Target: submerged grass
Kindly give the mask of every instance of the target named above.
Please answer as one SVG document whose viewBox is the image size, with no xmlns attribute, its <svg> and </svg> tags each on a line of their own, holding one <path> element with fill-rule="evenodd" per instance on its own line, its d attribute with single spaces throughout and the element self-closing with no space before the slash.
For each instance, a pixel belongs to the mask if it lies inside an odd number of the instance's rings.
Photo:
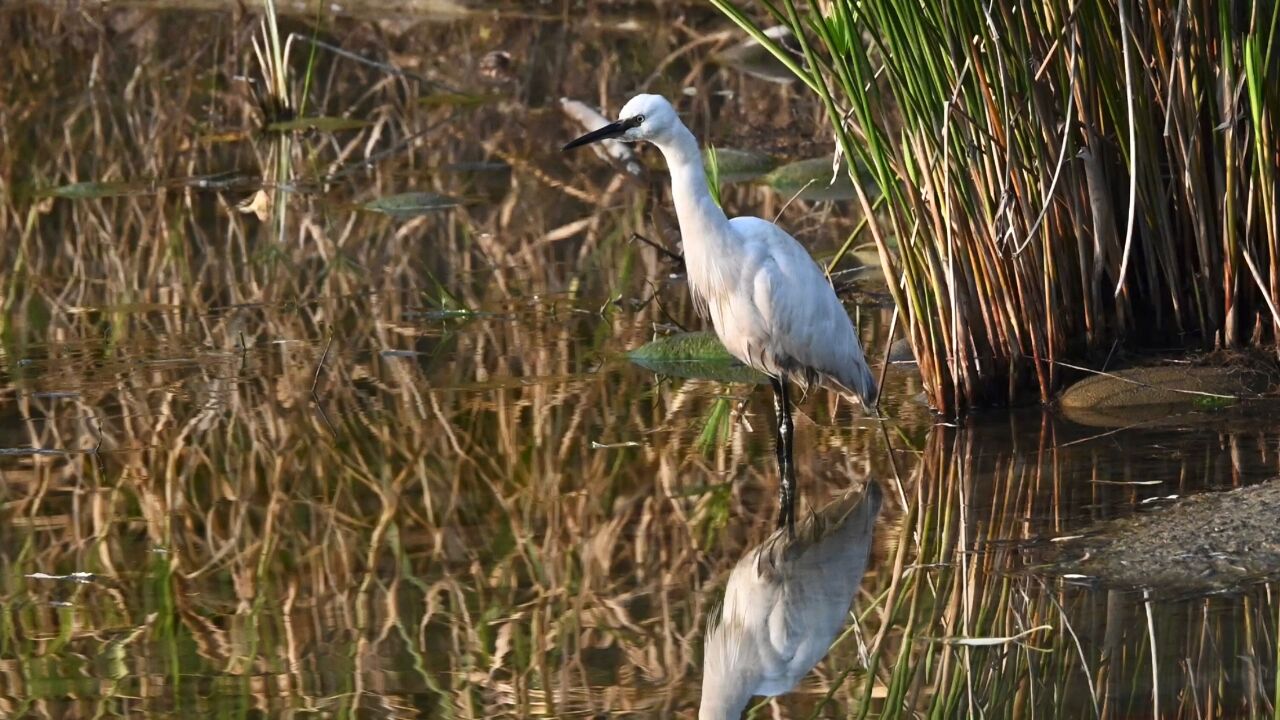
<svg viewBox="0 0 1280 720">
<path fill-rule="evenodd" d="M 959 1 L 925 5 L 894 0 L 760 3 L 764 19 L 791 28 L 802 51 L 797 54 L 773 41 L 737 2 L 713 0 L 713 4 L 773 52 L 824 103 L 839 150 L 868 167 L 887 199 L 888 220 L 876 218 L 866 191 L 858 196 L 935 407 L 945 413 L 1022 398 L 1029 390 L 1048 400 L 1063 376 L 1057 360 L 1107 352 L 1114 342 L 1274 347 L 1280 325 L 1280 226 L 1276 221 L 1276 124 L 1280 109 L 1280 3 L 1157 4 L 1042 0 L 1026 5 Z"/>
</svg>

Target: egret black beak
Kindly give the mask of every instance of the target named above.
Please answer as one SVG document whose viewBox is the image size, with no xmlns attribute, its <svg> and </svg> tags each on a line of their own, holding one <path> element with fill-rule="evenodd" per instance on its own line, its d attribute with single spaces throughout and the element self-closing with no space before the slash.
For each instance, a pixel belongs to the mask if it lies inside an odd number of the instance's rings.
<svg viewBox="0 0 1280 720">
<path fill-rule="evenodd" d="M 578 147 L 602 140 L 609 139 L 621 136 L 630 127 L 623 121 L 617 121 L 606 125 L 598 129 L 585 134 L 562 147 L 564 152 Z"/>
<path fill-rule="evenodd" d="M 602 140 L 615 138 L 620 136 L 633 127 L 637 126 L 642 118 L 638 116 L 634 118 L 625 118 L 607 125 L 585 134 L 565 145 L 561 151 L 567 151 L 575 148 Z"/>
</svg>

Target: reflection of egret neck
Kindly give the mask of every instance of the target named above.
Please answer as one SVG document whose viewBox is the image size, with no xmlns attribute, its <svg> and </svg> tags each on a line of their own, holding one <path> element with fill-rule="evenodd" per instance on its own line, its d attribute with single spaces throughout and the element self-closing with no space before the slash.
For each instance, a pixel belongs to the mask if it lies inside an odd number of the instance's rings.
<svg viewBox="0 0 1280 720">
<path fill-rule="evenodd" d="M 699 709 L 699 720 L 738 720 L 761 681 L 760 665 L 756 663 L 742 663 L 739 655 L 743 650 L 739 642 L 708 643 L 704 650 L 704 665 L 702 697 Z M 726 640 L 733 638 L 741 639 L 745 631 L 741 626 L 733 627 L 719 626 Z M 723 608 L 722 617 L 712 621 L 716 623 L 723 622 Z"/>
<path fill-rule="evenodd" d="M 738 720 L 754 693 L 750 689 L 747 684 L 749 680 L 740 676 L 731 676 L 732 687 L 725 687 L 723 693 L 719 693 L 709 700 L 704 700 L 700 706 L 698 716 L 700 720 Z M 758 681 L 757 678 L 750 681 Z"/>
</svg>

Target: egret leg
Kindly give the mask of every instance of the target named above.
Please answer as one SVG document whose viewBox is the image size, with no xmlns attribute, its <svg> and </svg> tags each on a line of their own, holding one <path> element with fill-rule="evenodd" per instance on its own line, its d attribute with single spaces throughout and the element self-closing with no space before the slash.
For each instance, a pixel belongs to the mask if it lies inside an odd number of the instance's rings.
<svg viewBox="0 0 1280 720">
<path fill-rule="evenodd" d="M 778 528 L 786 527 L 791 535 L 794 535 L 794 512 L 796 485 L 795 480 L 792 446 L 793 429 L 788 388 L 784 379 L 770 378 L 774 392 L 777 433 L 775 439 L 775 449 L 779 466 L 780 477 L 779 486 L 779 513 Z"/>
</svg>

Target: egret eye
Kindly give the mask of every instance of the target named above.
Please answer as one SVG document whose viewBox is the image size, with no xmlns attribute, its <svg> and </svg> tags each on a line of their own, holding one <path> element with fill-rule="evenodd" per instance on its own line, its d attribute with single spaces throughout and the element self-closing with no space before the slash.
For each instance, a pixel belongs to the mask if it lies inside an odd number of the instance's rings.
<svg viewBox="0 0 1280 720">
<path fill-rule="evenodd" d="M 636 125 L 642 124 L 645 119 L 644 115 L 640 115 L 636 116 L 635 121 Z"/>
</svg>

